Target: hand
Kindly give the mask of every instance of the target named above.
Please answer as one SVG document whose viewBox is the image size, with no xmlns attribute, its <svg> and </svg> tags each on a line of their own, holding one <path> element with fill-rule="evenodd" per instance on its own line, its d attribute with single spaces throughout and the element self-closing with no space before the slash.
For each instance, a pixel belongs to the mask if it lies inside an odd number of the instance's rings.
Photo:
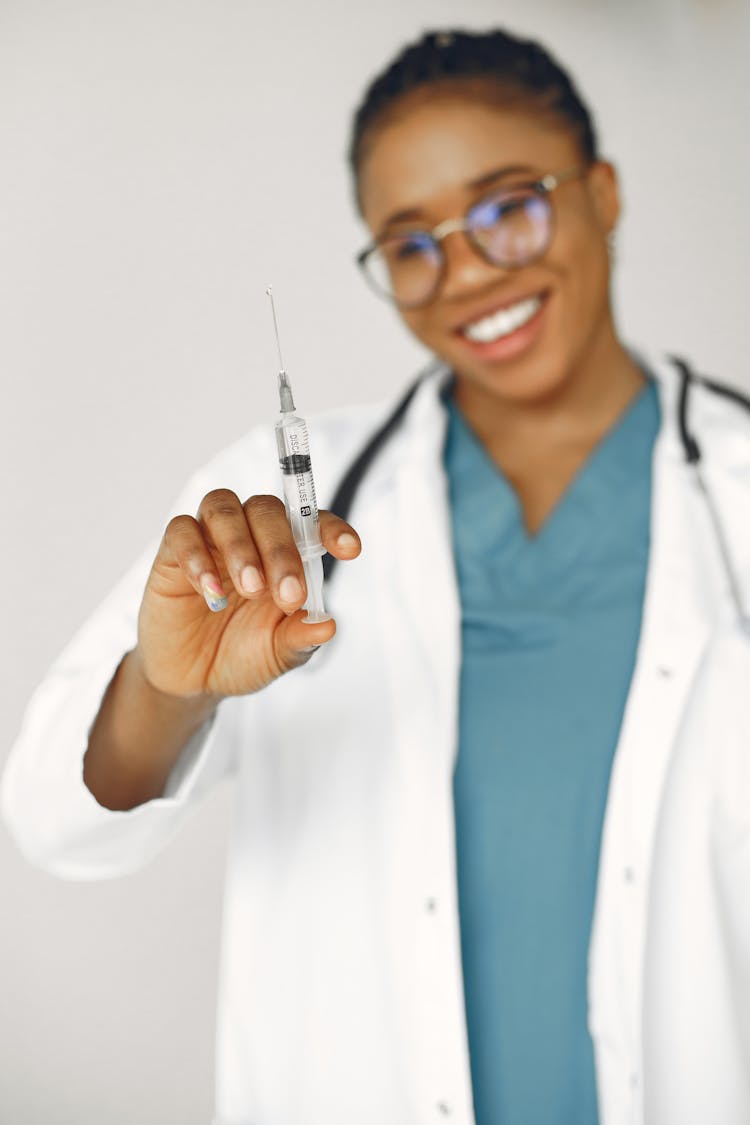
<svg viewBox="0 0 750 1125">
<path fill-rule="evenodd" d="M 167 527 L 149 577 L 139 614 L 137 651 L 144 676 L 155 689 L 177 696 L 229 696 L 253 693 L 309 659 L 310 649 L 329 641 L 335 633 L 335 621 L 304 624 L 305 581 L 302 563 L 291 533 L 282 501 L 273 496 L 253 496 L 243 504 L 232 491 L 219 489 L 206 494 L 195 518 L 184 514 L 173 518 Z M 329 512 L 320 512 L 320 533 L 325 548 L 342 561 L 355 558 L 362 548 L 355 529 Z"/>
</svg>

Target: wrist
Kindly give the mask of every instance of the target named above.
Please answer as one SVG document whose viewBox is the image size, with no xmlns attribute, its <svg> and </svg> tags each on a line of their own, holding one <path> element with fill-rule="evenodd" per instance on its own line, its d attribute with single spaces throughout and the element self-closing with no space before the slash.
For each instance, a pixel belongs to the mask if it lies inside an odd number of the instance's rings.
<svg viewBox="0 0 750 1125">
<path fill-rule="evenodd" d="M 149 676 L 145 659 L 140 648 L 137 644 L 124 658 L 123 664 L 127 663 L 132 674 L 140 682 L 140 686 L 160 709 L 184 715 L 191 715 L 202 722 L 214 713 L 225 696 L 207 692 L 200 692 L 180 694 L 166 691 L 156 685 Z"/>
</svg>

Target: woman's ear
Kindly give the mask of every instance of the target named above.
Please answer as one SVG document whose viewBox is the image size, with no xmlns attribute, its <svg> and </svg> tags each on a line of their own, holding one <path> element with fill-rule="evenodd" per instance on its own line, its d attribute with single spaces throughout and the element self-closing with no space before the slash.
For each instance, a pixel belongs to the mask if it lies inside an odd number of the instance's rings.
<svg viewBox="0 0 750 1125">
<path fill-rule="evenodd" d="M 616 170 L 613 164 L 607 161 L 598 161 L 591 167 L 588 177 L 588 182 L 590 195 L 597 220 L 604 234 L 610 234 L 615 228 L 621 211 L 618 181 Z"/>
</svg>

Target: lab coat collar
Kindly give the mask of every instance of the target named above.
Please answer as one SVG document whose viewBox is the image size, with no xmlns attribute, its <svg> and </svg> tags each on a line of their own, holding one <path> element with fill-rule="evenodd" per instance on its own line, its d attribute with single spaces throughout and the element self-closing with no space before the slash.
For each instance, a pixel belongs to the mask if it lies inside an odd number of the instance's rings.
<svg viewBox="0 0 750 1125">
<path fill-rule="evenodd" d="M 398 577 L 404 604 L 424 656 L 432 670 L 442 700 L 458 705 L 452 680 L 460 659 L 460 605 L 455 573 L 447 480 L 442 459 L 448 418 L 440 396 L 451 377 L 449 369 L 441 368 L 424 377 L 402 426 L 396 459 Z M 661 425 L 654 452 L 651 546 L 644 627 L 658 607 L 661 626 L 673 637 L 680 636 L 687 642 L 679 663 L 688 657 L 687 634 L 698 637 L 700 613 L 693 622 L 690 608 L 702 602 L 691 560 L 695 534 L 687 524 L 683 492 L 691 487 L 677 422 L 679 375 L 670 360 L 633 352 L 636 359 L 656 380 L 661 414 Z M 658 586 L 658 596 L 647 593 Z"/>
</svg>

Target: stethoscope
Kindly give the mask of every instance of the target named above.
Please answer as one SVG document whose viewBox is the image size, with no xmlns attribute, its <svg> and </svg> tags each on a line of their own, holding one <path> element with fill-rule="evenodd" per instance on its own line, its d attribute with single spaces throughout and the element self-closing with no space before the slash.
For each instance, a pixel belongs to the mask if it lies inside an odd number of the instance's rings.
<svg viewBox="0 0 750 1125">
<path fill-rule="evenodd" d="M 680 384 L 677 409 L 679 432 L 686 462 L 693 473 L 707 506 L 740 627 L 750 635 L 750 612 L 745 607 L 741 589 L 725 530 L 716 504 L 703 475 L 701 449 L 696 437 L 688 428 L 688 411 L 690 388 L 697 383 L 750 411 L 750 398 L 735 389 L 695 373 L 682 358 L 670 356 L 680 376 Z M 417 391 L 425 379 L 444 366 L 438 361 L 433 361 L 408 388 L 393 410 L 375 431 L 345 473 L 329 505 L 330 509 L 343 519 L 348 519 L 358 487 L 375 458 L 401 424 Z M 330 578 L 338 561 L 328 553 L 323 561 L 325 579 Z"/>
<path fill-rule="evenodd" d="M 686 461 L 691 468 L 707 506 L 740 627 L 745 632 L 750 634 L 750 612 L 745 608 L 741 589 L 725 530 L 716 504 L 702 472 L 702 453 L 694 434 L 689 431 L 687 421 L 689 391 L 692 383 L 699 383 L 714 392 L 735 402 L 750 412 L 750 399 L 735 389 L 695 373 L 683 359 L 672 356 L 671 360 L 677 368 L 681 381 L 678 403 L 678 425 Z"/>
</svg>

